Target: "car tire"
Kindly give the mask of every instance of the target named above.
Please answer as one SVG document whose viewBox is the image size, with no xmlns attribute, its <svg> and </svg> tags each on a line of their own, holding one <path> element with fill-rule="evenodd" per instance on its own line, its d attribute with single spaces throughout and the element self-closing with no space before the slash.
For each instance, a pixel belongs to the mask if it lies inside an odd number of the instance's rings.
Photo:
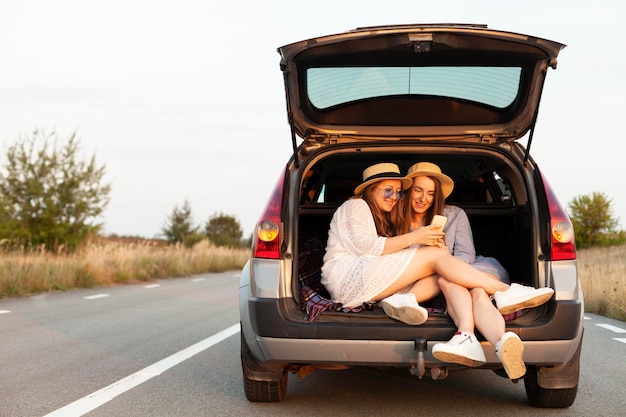
<svg viewBox="0 0 626 417">
<path fill-rule="evenodd" d="M 260 381 L 252 380 L 244 376 L 244 387 L 246 398 L 252 402 L 279 402 L 286 397 L 287 385 L 287 378 L 288 374 L 284 373 L 282 378 L 278 381 Z"/>
<path fill-rule="evenodd" d="M 241 359 L 243 374 L 243 382 L 246 399 L 252 402 L 280 402 L 286 397 L 287 389 L 288 373 L 284 367 L 277 368 L 274 365 L 267 369 L 252 356 L 246 343 L 242 332 L 241 335 Z"/>
<path fill-rule="evenodd" d="M 571 406 L 576 398 L 577 394 L 578 385 L 571 388 L 557 389 L 549 389 L 543 388 L 539 385 L 536 367 L 531 369 L 528 369 L 526 376 L 524 378 L 524 384 L 528 399 L 532 406 L 544 408 L 566 408 Z"/>
</svg>

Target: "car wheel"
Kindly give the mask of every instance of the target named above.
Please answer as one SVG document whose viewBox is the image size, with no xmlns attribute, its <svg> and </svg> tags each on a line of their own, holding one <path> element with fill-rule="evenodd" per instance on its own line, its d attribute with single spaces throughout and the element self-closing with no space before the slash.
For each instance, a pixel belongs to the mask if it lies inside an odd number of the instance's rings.
<svg viewBox="0 0 626 417">
<path fill-rule="evenodd" d="M 244 391 L 247 399 L 252 402 L 278 402 L 282 400 L 286 397 L 287 389 L 288 373 L 284 367 L 275 365 L 266 366 L 255 359 L 251 354 L 242 333 L 241 340 L 241 359 L 243 374 Z"/>
<path fill-rule="evenodd" d="M 549 408 L 565 408 L 572 405 L 577 395 L 578 384 L 572 388 L 556 389 L 547 389 L 540 386 L 537 379 L 537 370 L 534 368 L 528 370 L 524 380 L 525 388 L 530 404 L 536 407 Z"/>
<path fill-rule="evenodd" d="M 278 402 L 286 397 L 288 374 L 285 372 L 279 381 L 258 381 L 249 379 L 244 374 L 244 387 L 246 398 L 252 402 Z"/>
</svg>

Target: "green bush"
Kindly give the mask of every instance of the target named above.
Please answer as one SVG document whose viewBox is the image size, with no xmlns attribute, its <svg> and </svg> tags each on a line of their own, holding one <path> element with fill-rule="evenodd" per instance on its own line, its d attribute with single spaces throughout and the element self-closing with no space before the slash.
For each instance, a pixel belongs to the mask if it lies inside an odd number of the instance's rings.
<svg viewBox="0 0 626 417">
<path fill-rule="evenodd" d="M 238 221 L 235 217 L 221 213 L 216 213 L 209 218 L 205 226 L 205 231 L 206 237 L 218 247 L 223 247 L 237 248 L 242 245 L 242 237 L 243 233 Z"/>
<path fill-rule="evenodd" d="M 571 212 L 571 220 L 573 224 L 576 238 L 576 244 L 578 248 L 582 248 L 594 246 L 605 246 L 621 244 L 626 242 L 625 232 L 618 230 L 618 226 L 619 220 L 613 216 L 611 204 L 612 200 L 608 198 L 605 194 L 598 192 L 593 192 L 592 194 L 579 196 L 573 199 L 569 204 L 569 208 Z"/>
<path fill-rule="evenodd" d="M 32 136 L 20 139 L 8 148 L 5 165 L 0 171 L 0 237 L 4 247 L 18 248 L 22 247 L 41 248 L 55 252 L 66 250 L 72 251 L 82 244 L 91 235 L 96 235 L 102 226 L 94 222 L 102 213 L 108 204 L 111 185 L 103 182 L 106 167 L 97 165 L 93 155 L 87 162 L 79 158 L 79 142 L 74 133 L 65 144 L 60 144 L 54 133 L 48 135 L 36 129 Z"/>
</svg>

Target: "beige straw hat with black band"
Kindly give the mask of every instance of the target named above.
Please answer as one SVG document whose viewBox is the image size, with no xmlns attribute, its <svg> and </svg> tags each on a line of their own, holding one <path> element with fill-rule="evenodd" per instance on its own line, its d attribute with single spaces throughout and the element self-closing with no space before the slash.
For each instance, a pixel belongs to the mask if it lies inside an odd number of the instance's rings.
<svg viewBox="0 0 626 417">
<path fill-rule="evenodd" d="M 434 163 L 426 162 L 419 162 L 410 167 L 407 173 L 406 178 L 412 179 L 419 176 L 425 176 L 437 178 L 441 182 L 444 199 L 448 197 L 452 192 L 454 188 L 454 183 L 452 179 L 446 175 L 442 173 L 440 167 Z"/>
<path fill-rule="evenodd" d="M 360 195 L 366 187 L 373 183 L 385 180 L 399 180 L 402 182 L 401 189 L 405 190 L 411 187 L 412 183 L 412 180 L 401 175 L 399 168 L 395 163 L 379 163 L 366 168 L 363 172 L 363 182 L 353 190 L 355 195 Z"/>
</svg>

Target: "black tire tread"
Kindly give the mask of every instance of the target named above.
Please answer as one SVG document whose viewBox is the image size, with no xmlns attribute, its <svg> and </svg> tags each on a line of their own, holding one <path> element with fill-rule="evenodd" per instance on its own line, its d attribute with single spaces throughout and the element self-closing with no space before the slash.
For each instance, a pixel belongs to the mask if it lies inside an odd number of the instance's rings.
<svg viewBox="0 0 626 417">
<path fill-rule="evenodd" d="M 528 372 L 526 377 L 524 379 L 525 388 L 529 402 L 533 406 L 543 408 L 566 408 L 571 406 L 575 400 L 577 395 L 578 385 L 572 388 L 558 389 L 549 389 L 543 388 L 538 384 L 536 371 L 534 370 Z"/>
<path fill-rule="evenodd" d="M 258 381 L 249 379 L 244 376 L 244 390 L 247 399 L 252 402 L 280 402 L 286 397 L 287 379 L 288 374 L 284 373 L 282 378 L 278 381 Z"/>
</svg>

